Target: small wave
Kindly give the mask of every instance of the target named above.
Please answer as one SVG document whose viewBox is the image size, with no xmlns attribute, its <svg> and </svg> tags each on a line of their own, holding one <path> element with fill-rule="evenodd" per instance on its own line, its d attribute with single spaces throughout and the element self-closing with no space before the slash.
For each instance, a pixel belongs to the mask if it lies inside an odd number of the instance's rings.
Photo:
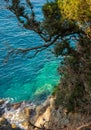
<svg viewBox="0 0 91 130">
<path fill-rule="evenodd" d="M 11 124 L 15 124 L 16 126 L 24 129 L 24 125 L 23 127 L 22 122 L 25 122 L 27 119 L 28 114 L 27 116 L 27 110 L 31 110 L 30 109 L 34 111 L 35 107 L 37 106 L 31 102 L 23 102 L 25 101 L 16 103 L 10 103 L 11 99 L 9 98 L 4 98 L 6 99 L 1 99 L 0 106 L 0 116 L 4 115 L 2 116 L 6 118 L 4 119 L 8 119 L 6 120 Z"/>
</svg>

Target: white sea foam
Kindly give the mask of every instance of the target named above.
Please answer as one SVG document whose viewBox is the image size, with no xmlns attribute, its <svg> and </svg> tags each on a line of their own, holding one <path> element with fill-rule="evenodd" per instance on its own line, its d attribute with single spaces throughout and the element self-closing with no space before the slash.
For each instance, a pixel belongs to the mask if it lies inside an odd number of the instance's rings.
<svg viewBox="0 0 91 130">
<path fill-rule="evenodd" d="M 23 129 L 27 129 L 28 126 L 23 126 L 22 123 L 25 122 L 26 122 L 27 118 L 26 114 L 25 113 L 25 108 L 29 108 L 33 110 L 35 109 L 36 105 L 32 103 L 27 102 L 23 102 L 25 101 L 15 104 L 12 104 L 10 103 L 11 99 L 8 98 L 3 101 L 5 101 L 2 105 L 1 107 L 0 105 L 1 109 L 2 107 L 4 111 L 3 117 L 5 117 L 10 124 L 14 124 L 18 127 Z M 13 106 L 18 104 L 20 104 L 18 108 L 13 108 L 15 107 Z"/>
</svg>

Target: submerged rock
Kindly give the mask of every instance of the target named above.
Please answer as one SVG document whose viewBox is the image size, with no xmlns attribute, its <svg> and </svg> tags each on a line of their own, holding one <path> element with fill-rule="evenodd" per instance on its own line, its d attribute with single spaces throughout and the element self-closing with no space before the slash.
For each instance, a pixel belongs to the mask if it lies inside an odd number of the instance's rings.
<svg viewBox="0 0 91 130">
<path fill-rule="evenodd" d="M 5 101 L 2 99 L 0 99 L 0 105 L 4 104 Z"/>
<path fill-rule="evenodd" d="M 16 104 L 12 104 L 12 106 L 15 110 L 19 108 L 21 105 L 21 103 L 14 103 Z"/>
</svg>

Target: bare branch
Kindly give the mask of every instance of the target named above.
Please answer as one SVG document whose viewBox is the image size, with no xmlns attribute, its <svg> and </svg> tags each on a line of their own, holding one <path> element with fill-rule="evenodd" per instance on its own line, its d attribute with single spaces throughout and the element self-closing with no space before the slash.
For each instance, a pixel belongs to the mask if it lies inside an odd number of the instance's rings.
<svg viewBox="0 0 91 130">
<path fill-rule="evenodd" d="M 89 123 L 84 124 L 80 126 L 75 130 L 80 130 L 84 128 L 91 128 L 91 122 Z"/>
<path fill-rule="evenodd" d="M 24 48 L 18 48 L 17 51 L 19 53 L 25 53 L 33 50 L 37 50 L 43 48 L 47 48 L 55 43 L 56 41 L 60 36 L 61 35 L 57 35 L 52 41 L 46 44 L 46 43 L 42 45 L 37 46 L 28 48 L 24 49 L 26 48 L 22 49 Z"/>
</svg>

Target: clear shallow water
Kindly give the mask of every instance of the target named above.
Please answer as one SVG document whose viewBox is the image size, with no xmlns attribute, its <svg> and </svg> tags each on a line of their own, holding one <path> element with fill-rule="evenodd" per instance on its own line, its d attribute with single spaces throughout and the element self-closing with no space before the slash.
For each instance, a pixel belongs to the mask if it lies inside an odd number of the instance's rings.
<svg viewBox="0 0 91 130">
<path fill-rule="evenodd" d="M 15 57 L 13 61 L 11 58 L 7 64 L 3 64 L 2 62 L 4 58 L 5 55 L 6 57 L 6 50 L 10 47 L 8 46 L 17 47 L 29 47 L 33 45 L 38 45 L 42 43 L 43 42 L 38 36 L 38 35 L 31 31 L 26 30 L 20 27 L 16 19 L 12 13 L 2 8 L 3 9 L 0 9 L 0 53 L 0 98 L 9 98 L 13 101 L 16 102 L 24 100 L 30 100 L 34 101 L 39 100 L 43 100 L 50 94 L 53 89 L 54 86 L 58 83 L 59 79 L 59 75 L 57 71 L 59 60 L 54 57 L 55 56 L 50 53 L 52 52 L 46 51 L 42 52 L 33 59 L 27 59 L 19 57 Z M 34 1 L 32 0 L 35 6 L 35 9 L 38 20 L 43 18 L 41 14 L 41 7 L 45 1 L 43 0 L 36 0 Z"/>
</svg>

